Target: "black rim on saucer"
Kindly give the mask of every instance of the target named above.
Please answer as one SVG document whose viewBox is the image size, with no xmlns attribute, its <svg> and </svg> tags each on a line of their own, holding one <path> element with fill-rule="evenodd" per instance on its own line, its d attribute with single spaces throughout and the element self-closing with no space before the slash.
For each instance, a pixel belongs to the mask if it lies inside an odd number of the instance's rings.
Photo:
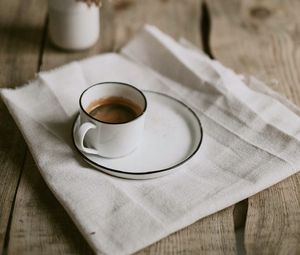
<svg viewBox="0 0 300 255">
<path fill-rule="evenodd" d="M 171 170 L 178 167 L 178 166 L 182 165 L 190 159 L 196 154 L 200 147 L 203 139 L 203 131 L 202 126 L 200 120 L 196 114 L 191 108 L 181 101 L 175 98 L 170 96 L 163 93 L 153 91 L 143 90 L 143 92 L 156 94 L 164 96 L 176 101 L 182 105 L 190 111 L 197 121 L 198 125 L 199 125 L 200 133 L 201 135 L 198 143 L 197 146 L 191 154 L 186 158 L 180 162 L 169 167 L 161 169 L 151 171 L 143 172 L 128 172 L 114 169 L 98 164 L 95 162 L 89 159 L 83 152 L 79 150 L 75 143 L 74 134 L 74 130 L 78 117 L 79 119 L 79 114 L 76 116 L 72 126 L 72 137 L 73 145 L 83 158 L 91 164 L 98 167 L 111 172 L 119 174 L 130 175 L 149 175 L 163 172 Z"/>
</svg>

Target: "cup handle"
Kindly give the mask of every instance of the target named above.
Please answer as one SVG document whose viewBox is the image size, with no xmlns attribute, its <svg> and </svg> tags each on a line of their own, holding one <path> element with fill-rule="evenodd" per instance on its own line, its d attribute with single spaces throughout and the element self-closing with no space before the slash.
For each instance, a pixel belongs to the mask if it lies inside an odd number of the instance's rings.
<svg viewBox="0 0 300 255">
<path fill-rule="evenodd" d="M 84 144 L 84 138 L 88 130 L 93 129 L 97 128 L 95 127 L 97 126 L 90 122 L 84 122 L 75 132 L 75 140 L 76 144 L 79 148 L 82 151 L 89 154 L 93 154 L 98 155 L 98 151 L 94 149 L 85 147 Z"/>
</svg>

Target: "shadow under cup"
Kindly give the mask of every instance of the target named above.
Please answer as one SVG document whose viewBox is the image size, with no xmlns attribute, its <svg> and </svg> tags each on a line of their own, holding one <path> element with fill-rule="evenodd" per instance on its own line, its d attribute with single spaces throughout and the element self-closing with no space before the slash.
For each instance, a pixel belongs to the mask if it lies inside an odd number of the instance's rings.
<svg viewBox="0 0 300 255">
<path fill-rule="evenodd" d="M 142 140 L 145 119 L 145 115 L 147 107 L 147 101 L 145 95 L 139 90 L 133 86 L 125 83 L 113 82 L 105 82 L 96 84 L 90 87 L 83 92 L 79 100 L 80 108 L 80 129 L 86 122 L 93 126 L 85 134 L 82 149 L 83 152 L 95 154 L 109 158 L 115 158 L 125 156 L 134 151 Z M 105 100 L 109 98 L 119 98 L 132 103 L 139 107 L 140 111 L 135 118 L 121 123 L 113 123 L 98 119 L 91 115 L 90 106 L 92 103 L 101 100 Z M 92 148 L 92 150 L 88 149 L 85 150 L 86 146 L 88 148 Z"/>
</svg>

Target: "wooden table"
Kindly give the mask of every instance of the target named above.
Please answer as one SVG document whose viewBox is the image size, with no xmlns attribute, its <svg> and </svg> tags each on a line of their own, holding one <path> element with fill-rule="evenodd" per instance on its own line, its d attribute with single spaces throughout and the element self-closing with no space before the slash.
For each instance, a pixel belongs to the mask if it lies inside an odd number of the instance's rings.
<svg viewBox="0 0 300 255">
<path fill-rule="evenodd" d="M 268 85 L 300 106 L 300 1 L 296 0 L 282 1 L 276 0 L 209 0 L 205 3 L 195 0 L 123 0 L 121 4 L 105 3 L 102 9 L 101 38 L 97 45 L 87 51 L 71 53 L 59 50 L 53 47 L 49 41 L 47 31 L 48 25 L 46 1 L 38 0 L 0 0 L 0 83 L 2 87 L 13 87 L 20 85 L 33 78 L 35 73 L 41 70 L 47 70 L 73 60 L 79 59 L 103 52 L 119 50 L 145 23 L 153 24 L 176 38 L 183 36 L 237 72 L 252 74 L 265 81 Z M 4 254 L 92 254 L 91 250 L 62 207 L 53 196 L 43 181 L 20 133 L 2 101 L 0 101 L 0 251 Z M 235 254 L 242 250 L 250 254 L 300 254 L 300 174 L 296 174 L 274 186 L 238 204 L 199 221 L 142 250 L 139 254 Z M 236 234 L 235 229 L 244 226 L 240 232 L 242 236 Z"/>
</svg>

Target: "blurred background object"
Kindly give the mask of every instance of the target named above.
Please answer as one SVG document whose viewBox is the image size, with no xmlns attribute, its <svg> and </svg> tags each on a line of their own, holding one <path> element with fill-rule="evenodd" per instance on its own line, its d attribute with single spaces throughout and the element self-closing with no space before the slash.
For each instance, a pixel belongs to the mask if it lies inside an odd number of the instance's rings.
<svg viewBox="0 0 300 255">
<path fill-rule="evenodd" d="M 97 0 L 93 1 L 97 4 L 91 4 L 92 1 L 59 0 L 48 0 L 49 22 L 49 32 L 51 40 L 58 47 L 69 50 L 81 50 L 89 48 L 96 43 L 99 37 L 100 29 L 99 18 L 100 20 L 100 1 Z"/>
</svg>

